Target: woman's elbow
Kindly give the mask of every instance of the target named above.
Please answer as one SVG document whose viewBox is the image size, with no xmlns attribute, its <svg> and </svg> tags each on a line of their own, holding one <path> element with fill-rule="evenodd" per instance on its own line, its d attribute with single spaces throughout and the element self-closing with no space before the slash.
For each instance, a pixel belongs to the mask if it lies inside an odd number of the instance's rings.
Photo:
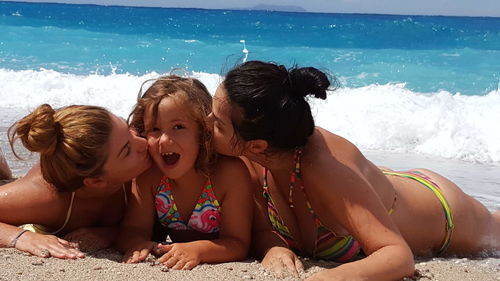
<svg viewBox="0 0 500 281">
<path fill-rule="evenodd" d="M 415 273 L 415 267 L 414 256 L 409 247 L 405 247 L 404 253 L 401 256 L 401 264 L 399 267 L 404 278 L 405 277 L 409 277 L 414 275 Z"/>
</svg>

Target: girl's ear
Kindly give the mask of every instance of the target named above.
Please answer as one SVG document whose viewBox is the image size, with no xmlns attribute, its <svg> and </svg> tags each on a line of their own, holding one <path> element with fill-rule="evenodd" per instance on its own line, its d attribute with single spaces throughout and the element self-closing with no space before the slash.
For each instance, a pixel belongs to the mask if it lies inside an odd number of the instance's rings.
<svg viewBox="0 0 500 281">
<path fill-rule="evenodd" d="M 247 149 L 246 147 L 247 152 L 257 155 L 263 153 L 268 147 L 268 142 L 264 140 L 260 139 L 256 139 L 258 140 L 252 140 L 247 142 Z"/>
</svg>

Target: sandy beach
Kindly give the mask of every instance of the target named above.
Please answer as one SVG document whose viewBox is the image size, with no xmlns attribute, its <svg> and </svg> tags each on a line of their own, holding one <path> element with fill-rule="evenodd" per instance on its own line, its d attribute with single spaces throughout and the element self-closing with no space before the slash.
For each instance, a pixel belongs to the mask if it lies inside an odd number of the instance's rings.
<svg viewBox="0 0 500 281">
<path fill-rule="evenodd" d="M 214 280 L 302 280 L 315 273 L 325 268 L 330 268 L 338 265 L 331 262 L 304 260 L 306 270 L 297 277 L 287 274 L 273 274 L 264 270 L 258 261 L 252 260 L 209 265 L 203 264 L 190 271 L 169 270 L 168 268 L 155 264 L 154 258 L 139 264 L 124 264 L 120 262 L 121 256 L 117 251 L 109 249 L 92 252 L 87 252 L 87 258 L 76 260 L 63 260 L 52 258 L 42 258 L 34 257 L 13 249 L 0 249 L 0 264 L 4 265 L 0 273 L 0 280 L 118 280 L 207 280 L 207 278 Z M 451 281 L 459 280 L 470 281 L 487 281 L 500 280 L 500 260 L 492 258 L 475 259 L 439 258 L 427 260 L 418 260 L 416 266 L 417 270 L 414 276 L 403 280 L 428 280 Z"/>
<path fill-rule="evenodd" d="M 243 61 L 254 60 L 272 61 L 286 66 L 315 67 L 336 78 L 339 88 L 329 94 L 327 100 L 310 99 L 316 124 L 353 142 L 373 164 L 397 170 L 428 168 L 452 180 L 465 192 L 481 202 L 492 212 L 500 209 L 500 131 L 497 126 L 500 115 L 500 27 L 499 0 L 479 5 L 466 0 L 454 1 L 452 6 L 434 1 L 415 1 L 410 5 L 401 1 L 386 1 L 381 5 L 374 1 L 296 1 L 300 12 L 270 11 L 250 8 L 253 1 L 204 1 L 191 6 L 190 1 L 158 6 L 160 1 L 85 0 L 61 1 L 22 0 L 0 1 L 0 152 L 4 154 L 15 178 L 20 178 L 38 161 L 38 155 L 29 153 L 17 142 L 16 151 L 25 161 L 17 159 L 12 152 L 7 136 L 9 126 L 41 104 L 47 103 L 56 108 L 72 104 L 91 104 L 105 107 L 121 117 L 127 117 L 136 101 L 137 93 L 146 89 L 141 84 L 169 73 L 192 76 L 204 83 L 212 95 L 230 68 Z M 267 272 L 256 259 L 217 264 L 202 264 L 189 271 L 171 270 L 157 263 L 153 255 L 140 264 L 124 264 L 120 253 L 113 249 L 93 250 L 91 241 L 85 241 L 79 246 L 87 257 L 76 260 L 37 257 L 11 248 L 0 248 L 0 281 L 21 280 L 89 281 L 94 280 L 303 280 L 322 270 L 337 267 L 338 263 L 302 258 L 306 270 L 298 275 Z M 500 251 L 494 255 L 477 257 L 416 258 L 416 274 L 402 280 L 469 281 L 500 281 Z M 418 229 L 417 234 L 424 236 L 429 229 Z M 280 4 L 275 0 L 268 0 L 265 5 Z M 0 179 L 0 188 L 10 181 Z"/>
<path fill-rule="evenodd" d="M 127 280 L 205 280 L 209 278 L 215 280 L 302 280 L 323 269 L 335 267 L 337 263 L 322 261 L 313 261 L 309 259 L 303 259 L 306 270 L 297 277 L 286 273 L 277 274 L 265 271 L 258 261 L 251 259 L 243 261 L 218 264 L 203 264 L 190 271 L 171 270 L 155 263 L 155 259 L 151 256 L 147 261 L 139 264 L 122 264 L 120 253 L 112 249 L 107 249 L 95 251 L 85 244 L 80 247 L 86 254 L 85 259 L 73 260 L 63 260 L 52 258 L 41 258 L 32 256 L 14 249 L 0 249 L 0 264 L 3 265 L 0 274 L 0 281 L 7 280 Z M 486 257 L 477 259 L 459 258 L 447 258 L 417 259 L 415 276 L 403 280 L 425 280 L 448 281 L 462 280 L 467 281 L 487 281 L 500 280 L 500 258 Z M 395 157 L 383 157 L 379 154 L 368 153 L 369 156 L 386 164 L 401 165 L 402 162 Z M 0 181 L 1 186 L 9 181 Z M 450 166 L 446 167 L 451 170 L 457 170 Z M 418 163 L 418 158 L 413 159 Z"/>
</svg>

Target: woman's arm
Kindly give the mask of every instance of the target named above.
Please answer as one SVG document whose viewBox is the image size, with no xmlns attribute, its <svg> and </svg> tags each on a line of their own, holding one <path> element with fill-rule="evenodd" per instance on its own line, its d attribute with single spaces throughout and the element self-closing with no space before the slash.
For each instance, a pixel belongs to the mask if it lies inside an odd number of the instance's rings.
<svg viewBox="0 0 500 281">
<path fill-rule="evenodd" d="M 252 240 L 250 250 L 251 255 L 262 260 L 262 265 L 267 269 L 278 272 L 284 269 L 297 276 L 304 268 L 302 263 L 298 257 L 289 247 L 286 241 L 273 229 L 268 215 L 267 202 L 263 196 L 262 184 L 260 180 L 262 173 L 263 167 L 256 163 L 252 162 L 245 157 L 241 157 L 250 173 L 252 184 L 254 204 L 254 209 L 252 225 Z"/>
<path fill-rule="evenodd" d="M 161 245 L 161 252 L 166 253 L 158 261 L 166 265 L 175 269 L 190 269 L 200 263 L 210 263 L 240 260 L 246 257 L 250 242 L 250 237 L 252 214 L 252 199 L 250 179 L 248 172 L 241 160 L 234 158 L 222 158 L 217 166 L 215 178 L 217 179 L 215 187 L 216 194 L 221 201 L 222 212 L 220 224 L 221 228 L 218 239 L 210 240 L 201 240 L 185 243 L 176 243 L 169 245 Z"/>
<path fill-rule="evenodd" d="M 92 251 L 96 251 L 101 249 L 105 249 L 111 247 L 117 237 L 119 231 L 118 226 L 90 226 L 88 227 L 82 227 L 70 232 L 63 236 L 64 239 L 71 242 L 78 243 L 79 247 L 85 252 Z"/>
<path fill-rule="evenodd" d="M 303 165 L 303 175 L 307 195 L 321 222 L 327 227 L 331 229 L 339 225 L 359 242 L 367 257 L 358 261 L 347 263 L 332 269 L 326 270 L 312 276 L 310 280 L 397 280 L 414 273 L 414 264 L 413 255 L 409 247 L 390 218 L 387 211 L 371 183 L 362 172 L 367 167 L 373 167 L 360 153 L 353 145 L 347 144 L 343 152 L 342 159 L 335 158 L 329 153 L 323 153 L 307 159 Z"/>
<path fill-rule="evenodd" d="M 251 250 L 253 255 L 259 258 L 262 258 L 262 266 L 265 268 L 275 272 L 286 270 L 297 276 L 299 272 L 304 271 L 304 266 L 298 257 L 289 247 L 287 243 L 272 227 L 269 219 L 266 200 L 263 197 L 263 191 L 261 187 L 259 187 L 254 194 L 254 218 L 252 228 L 252 243 Z"/>
<path fill-rule="evenodd" d="M 250 254 L 258 258 L 263 258 L 270 249 L 274 247 L 283 247 L 288 248 L 287 244 L 278 234 L 274 232 L 269 220 L 266 200 L 263 196 L 263 192 L 262 185 L 259 178 L 263 167 L 249 160 L 245 157 L 239 157 L 244 163 L 249 172 L 251 180 L 251 191 L 253 195 L 253 209 L 252 232 L 252 237 L 250 250 Z"/>
<path fill-rule="evenodd" d="M 136 263 L 142 261 L 146 258 L 156 245 L 151 239 L 155 216 L 155 208 L 153 192 L 154 185 L 152 184 L 153 180 L 158 178 L 158 172 L 155 165 L 132 182 L 132 188 L 124 218 L 122 222 L 117 240 L 116 246 L 118 250 L 124 253 L 123 261 L 129 263 Z"/>
<path fill-rule="evenodd" d="M 13 247 L 40 257 L 75 258 L 84 257 L 84 254 L 78 250 L 78 246 L 74 243 L 70 243 L 53 235 L 46 235 L 24 230 L 16 226 L 31 223 L 46 225 L 53 224 L 63 212 L 61 209 L 66 205 L 56 191 L 50 189 L 47 183 L 43 181 L 39 169 L 36 165 L 24 178 L 8 184 L 0 186 L 0 203 L 0 247 Z"/>
<path fill-rule="evenodd" d="M 288 248 L 287 244 L 280 235 L 275 232 L 272 227 L 269 219 L 267 207 L 267 203 L 263 197 L 262 188 L 258 187 L 259 188 L 255 188 L 254 197 L 254 212 L 252 228 L 252 235 L 251 254 L 257 258 L 261 258 L 265 257 L 269 250 L 274 247 L 281 247 Z"/>
</svg>

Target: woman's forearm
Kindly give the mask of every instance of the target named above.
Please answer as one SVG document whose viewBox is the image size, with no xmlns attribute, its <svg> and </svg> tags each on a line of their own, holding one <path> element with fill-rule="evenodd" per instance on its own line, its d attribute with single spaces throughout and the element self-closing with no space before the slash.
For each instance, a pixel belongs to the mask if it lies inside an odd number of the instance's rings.
<svg viewBox="0 0 500 281">
<path fill-rule="evenodd" d="M 339 280 L 373 281 L 382 280 L 380 281 L 395 280 L 399 280 L 405 277 L 413 275 L 415 270 L 413 255 L 408 247 L 395 245 L 384 247 L 374 252 L 367 257 L 357 261 L 344 264 L 334 268 L 317 273 L 331 280 L 341 281 Z M 314 275 L 310 277 L 314 281 Z"/>
<path fill-rule="evenodd" d="M 17 235 L 23 235 L 23 229 L 20 228 L 15 226 L 3 223 L 0 223 L 0 247 L 5 248 L 11 247 L 15 247 L 17 240 L 21 237 Z"/>
<path fill-rule="evenodd" d="M 288 248 L 287 244 L 276 232 L 268 230 L 256 232 L 252 235 L 252 242 L 250 250 L 251 255 L 256 258 L 262 259 L 265 255 L 271 248 L 276 246 Z"/>
</svg>

